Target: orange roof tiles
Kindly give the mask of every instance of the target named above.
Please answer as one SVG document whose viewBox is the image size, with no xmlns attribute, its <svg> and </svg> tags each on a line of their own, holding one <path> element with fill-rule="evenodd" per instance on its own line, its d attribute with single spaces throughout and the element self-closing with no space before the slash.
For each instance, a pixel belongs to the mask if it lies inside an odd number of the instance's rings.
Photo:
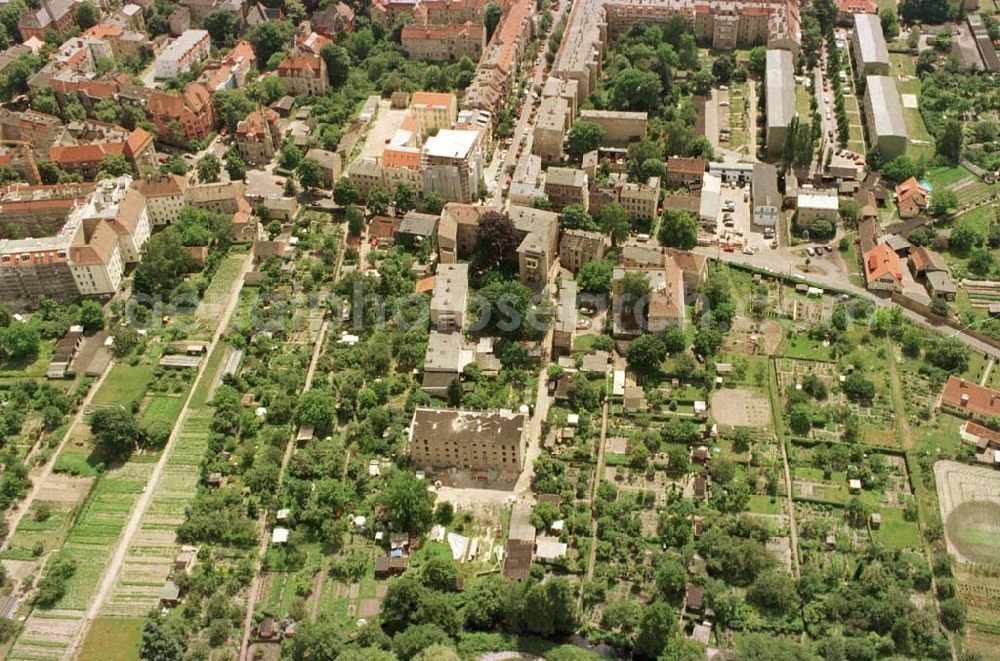
<svg viewBox="0 0 1000 661">
<path fill-rule="evenodd" d="M 954 407 L 967 410 L 974 414 L 982 416 L 1000 416 L 1000 392 L 954 376 L 950 376 L 944 387 L 941 401 Z"/>
<path fill-rule="evenodd" d="M 55 145 L 49 148 L 49 160 L 62 165 L 100 162 L 107 154 L 122 154 L 124 150 L 124 143 L 95 143 L 75 145 Z"/>
<path fill-rule="evenodd" d="M 422 105 L 433 107 L 434 106 L 450 106 L 457 101 L 454 94 L 446 93 L 420 92 L 413 92 L 411 99 L 411 106 Z"/>
<path fill-rule="evenodd" d="M 148 146 L 153 141 L 152 136 L 149 132 L 142 128 L 137 126 L 129 135 L 125 143 L 125 155 L 131 158 L 133 158 Z"/>
<path fill-rule="evenodd" d="M 412 169 L 418 169 L 421 163 L 421 159 L 419 150 L 413 149 L 391 148 L 386 148 L 383 153 L 382 164 L 386 167 L 404 167 Z"/>
<path fill-rule="evenodd" d="M 667 161 L 666 168 L 667 173 L 690 174 L 703 174 L 706 169 L 706 159 L 694 158 L 672 157 Z"/>
<path fill-rule="evenodd" d="M 864 261 L 867 283 L 878 279 L 887 274 L 892 275 L 897 282 L 902 282 L 901 262 L 898 254 L 893 251 L 885 242 L 877 245 L 864 255 Z"/>
</svg>

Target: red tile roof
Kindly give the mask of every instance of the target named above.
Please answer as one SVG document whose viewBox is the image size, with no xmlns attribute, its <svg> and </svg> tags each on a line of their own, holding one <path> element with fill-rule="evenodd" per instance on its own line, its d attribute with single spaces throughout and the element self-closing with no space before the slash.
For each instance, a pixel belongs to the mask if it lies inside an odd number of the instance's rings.
<svg viewBox="0 0 1000 661">
<path fill-rule="evenodd" d="M 871 282 L 878 279 L 887 274 L 891 274 L 898 282 L 902 282 L 901 262 L 898 254 L 893 251 L 885 242 L 877 245 L 864 255 L 864 260 L 867 282 Z"/>
<path fill-rule="evenodd" d="M 955 376 L 950 376 L 944 387 L 941 401 L 954 407 L 967 410 L 974 414 L 982 416 L 1000 416 L 1000 391 L 979 385 L 973 382 L 966 381 Z"/>
<path fill-rule="evenodd" d="M 666 170 L 668 173 L 689 174 L 703 174 L 706 170 L 706 162 L 704 159 L 696 158 L 671 157 L 666 164 Z"/>
</svg>

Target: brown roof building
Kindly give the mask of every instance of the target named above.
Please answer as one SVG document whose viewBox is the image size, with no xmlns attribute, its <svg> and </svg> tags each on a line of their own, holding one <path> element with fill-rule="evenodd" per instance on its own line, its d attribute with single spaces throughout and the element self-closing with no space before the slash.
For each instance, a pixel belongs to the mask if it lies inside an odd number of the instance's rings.
<svg viewBox="0 0 1000 661">
<path fill-rule="evenodd" d="M 320 96 L 328 89 L 327 69 L 325 61 L 317 55 L 300 52 L 293 52 L 280 63 L 277 69 L 277 75 L 284 83 L 290 95 Z"/>
<path fill-rule="evenodd" d="M 941 399 L 941 408 L 953 414 L 968 418 L 983 418 L 1000 416 L 1000 391 L 979 385 L 954 376 L 950 376 L 944 387 Z"/>
<path fill-rule="evenodd" d="M 280 144 L 281 138 L 277 123 L 278 115 L 275 111 L 265 107 L 261 107 L 247 115 L 245 119 L 238 124 L 235 138 L 238 149 L 248 164 L 261 164 L 271 162 Z"/>
<path fill-rule="evenodd" d="M 670 157 L 666 164 L 666 170 L 665 183 L 673 187 L 689 187 L 701 184 L 707 165 L 705 159 L 676 157 Z"/>
<path fill-rule="evenodd" d="M 485 471 L 490 470 L 511 473 L 519 472 L 523 465 L 526 436 L 526 416 L 519 413 L 417 408 L 412 419 L 409 438 L 409 449 L 411 458 L 415 465 Z"/>
</svg>

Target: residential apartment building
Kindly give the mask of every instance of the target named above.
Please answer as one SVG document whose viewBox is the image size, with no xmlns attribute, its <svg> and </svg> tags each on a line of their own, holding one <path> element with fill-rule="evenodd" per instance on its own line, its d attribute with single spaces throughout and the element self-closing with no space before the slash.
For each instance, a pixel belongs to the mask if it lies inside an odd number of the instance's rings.
<svg viewBox="0 0 1000 661">
<path fill-rule="evenodd" d="M 582 110 L 579 115 L 579 119 L 595 123 L 604 128 L 604 136 L 601 141 L 601 146 L 616 147 L 624 147 L 633 142 L 637 142 L 645 136 L 648 118 L 646 112 L 611 111 L 605 110 Z"/>
<path fill-rule="evenodd" d="M 866 81 L 864 103 L 864 110 L 867 122 L 868 137 L 871 147 L 877 147 L 887 161 L 905 154 L 909 141 L 900 98 L 894 77 L 883 75 L 868 75 Z"/>
<path fill-rule="evenodd" d="M 454 382 L 460 380 L 465 367 L 474 361 L 475 353 L 467 346 L 462 333 L 443 333 L 432 330 L 428 337 L 424 360 L 421 389 L 429 395 L 443 398 L 447 397 L 448 388 Z"/>
<path fill-rule="evenodd" d="M 751 188 L 751 203 L 753 223 L 760 226 L 773 227 L 777 226 L 778 216 L 782 205 L 781 198 L 778 192 L 777 173 L 775 166 L 765 163 L 755 163 Z"/>
<path fill-rule="evenodd" d="M 172 79 L 191 70 L 208 56 L 210 52 L 210 37 L 208 31 L 195 29 L 186 31 L 173 41 L 157 55 L 154 61 L 154 71 L 156 79 Z"/>
<path fill-rule="evenodd" d="M 206 65 L 199 80 L 203 82 L 213 94 L 217 91 L 224 89 L 235 89 L 244 86 L 247 74 L 256 67 L 256 56 L 252 44 L 242 39 L 231 49 L 221 61 Z"/>
<path fill-rule="evenodd" d="M 706 160 L 699 158 L 689 158 L 673 156 L 667 160 L 665 167 L 665 175 L 666 185 L 671 188 L 687 187 L 685 188 L 700 187 L 706 170 Z"/>
<path fill-rule="evenodd" d="M 155 168 L 158 164 L 154 142 L 151 134 L 140 127 L 130 131 L 118 126 L 96 122 L 72 122 L 66 129 L 59 141 L 48 149 L 48 160 L 55 163 L 68 172 L 80 174 L 84 179 L 90 180 L 96 176 L 104 158 L 109 155 L 122 155 L 132 166 L 134 174 L 138 174 L 141 168 Z"/>
<path fill-rule="evenodd" d="M 115 293 L 120 285 L 125 263 L 138 261 L 140 251 L 150 234 L 151 227 L 143 196 L 130 188 L 131 177 L 123 176 L 116 179 L 103 180 L 94 187 L 90 195 L 81 200 L 74 200 L 74 205 L 64 217 L 64 223 L 53 233 L 45 237 L 13 240 L 0 240 L 0 300 L 17 307 L 36 303 L 39 297 L 46 296 L 62 301 L 70 300 L 78 296 L 109 296 Z M 46 207 L 45 200 L 33 200 L 35 206 Z"/>
<path fill-rule="evenodd" d="M 103 42 L 107 44 L 114 58 L 118 60 L 127 57 L 141 58 L 144 50 L 148 47 L 148 41 L 143 33 L 127 29 L 120 25 L 109 23 L 100 23 L 83 32 L 82 38 Z"/>
<path fill-rule="evenodd" d="M 314 13 L 311 21 L 313 30 L 332 38 L 336 38 L 354 31 L 356 19 L 355 13 L 351 7 L 342 2 L 338 2 Z"/>
<path fill-rule="evenodd" d="M 277 122 L 279 117 L 276 112 L 266 107 L 261 107 L 248 114 L 244 120 L 238 123 L 235 138 L 237 147 L 247 163 L 255 165 L 267 163 L 271 161 L 280 147 L 281 137 Z"/>
<path fill-rule="evenodd" d="M 766 114 L 766 149 L 769 157 L 774 158 L 781 155 L 788 135 L 788 129 L 796 116 L 794 66 L 792 55 L 789 51 L 783 50 L 769 49 L 766 54 L 765 92 Z"/>
<path fill-rule="evenodd" d="M 561 160 L 565 154 L 564 147 L 565 138 L 571 126 L 573 120 L 568 101 L 564 98 L 556 96 L 543 98 L 539 106 L 537 119 L 533 130 L 532 153 L 538 156 L 541 160 L 549 162 L 556 162 Z"/>
<path fill-rule="evenodd" d="M 548 168 L 546 175 L 545 192 L 553 209 L 559 211 L 571 204 L 581 204 L 586 210 L 589 206 L 588 183 L 588 177 L 582 170 L 560 167 Z"/>
<path fill-rule="evenodd" d="M 320 165 L 323 176 L 323 184 L 325 188 L 332 188 L 335 182 L 340 178 L 342 169 L 342 161 L 340 155 L 336 152 L 315 148 L 309 150 L 304 156 L 315 161 Z"/>
<path fill-rule="evenodd" d="M 714 0 L 707 2 L 675 1 L 644 2 L 640 0 L 613 0 L 605 5 L 609 37 L 613 40 L 639 22 L 662 22 L 679 13 L 685 16 L 700 41 L 708 42 L 716 49 L 729 49 L 776 44 L 798 51 L 800 20 L 798 3 L 778 0 L 757 2 L 751 1 Z"/>
<path fill-rule="evenodd" d="M 477 62 L 486 46 L 486 30 L 482 23 L 467 22 L 461 24 L 441 26 L 424 26 L 408 25 L 401 30 L 401 45 L 410 57 L 421 60 L 439 62 L 453 62 L 465 57 Z"/>
<path fill-rule="evenodd" d="M 411 98 L 409 112 L 415 121 L 420 132 L 425 135 L 434 130 L 450 129 L 455 125 L 458 115 L 458 108 L 456 95 L 449 93 L 414 92 Z"/>
<path fill-rule="evenodd" d="M 383 185 L 383 172 L 382 167 L 378 160 L 371 158 L 361 158 L 359 157 L 352 162 L 348 169 L 347 174 L 348 178 L 357 189 L 362 198 L 366 198 L 375 187 Z"/>
<path fill-rule="evenodd" d="M 541 158 L 531 153 L 523 153 L 518 160 L 510 182 L 509 197 L 512 204 L 531 206 L 536 199 L 544 199 L 545 195 Z"/>
<path fill-rule="evenodd" d="M 459 257 L 470 255 L 475 248 L 478 236 L 479 221 L 482 214 L 492 208 L 476 205 L 450 202 L 446 204 L 442 212 L 437 231 L 437 238 L 440 264 L 454 264 Z"/>
<path fill-rule="evenodd" d="M 558 214 L 525 206 L 511 205 L 508 214 L 518 233 L 521 242 L 517 249 L 520 279 L 522 283 L 536 289 L 544 287 L 548 282 L 550 270 L 556 258 L 558 230 Z"/>
<path fill-rule="evenodd" d="M 553 330 L 553 355 L 572 353 L 572 345 L 575 334 L 577 321 L 577 310 L 576 306 L 577 292 L 577 284 L 575 280 L 565 278 L 561 283 Z"/>
<path fill-rule="evenodd" d="M 469 265 L 464 263 L 457 264 L 440 264 L 435 275 L 435 279 L 430 308 L 430 318 L 432 327 L 442 332 L 460 331 L 465 326 L 466 310 L 468 303 L 468 277 Z"/>
<path fill-rule="evenodd" d="M 872 75 L 889 75 L 890 71 L 889 55 L 882 28 L 880 17 L 876 14 L 866 14 L 854 14 L 854 30 L 850 42 L 853 64 L 856 76 L 860 78 Z"/>
<path fill-rule="evenodd" d="M 585 263 L 602 259 L 607 243 L 607 239 L 605 235 L 599 232 L 572 229 L 564 231 L 560 242 L 559 255 L 560 265 L 576 274 Z"/>
<path fill-rule="evenodd" d="M 186 193 L 189 186 L 189 181 L 186 177 L 172 174 L 166 174 L 153 179 L 139 181 L 135 183 L 136 188 L 146 200 L 147 210 L 151 223 L 155 226 L 167 225 L 172 223 L 186 203 Z"/>
<path fill-rule="evenodd" d="M 17 26 L 23 41 L 33 37 L 44 42 L 47 31 L 52 31 L 61 36 L 70 32 L 76 26 L 76 14 L 77 4 L 76 0 L 42 0 L 39 8 L 29 10 L 19 18 Z"/>
<path fill-rule="evenodd" d="M 285 85 L 289 94 L 293 96 L 319 96 L 325 93 L 329 86 L 326 62 L 317 55 L 294 51 L 280 63 L 277 70 L 277 75 Z"/>
<path fill-rule="evenodd" d="M 424 143 L 420 151 L 423 180 L 423 191 L 425 195 L 434 192 L 442 196 L 445 200 L 469 203 L 478 197 L 479 184 L 482 178 L 482 147 L 480 131 L 449 130 L 441 130 Z"/>
<path fill-rule="evenodd" d="M 428 25 L 445 25 L 469 22 L 483 22 L 489 0 L 422 0 L 420 8 Z M 498 4 L 506 10 L 509 2 L 505 0 Z"/>
<path fill-rule="evenodd" d="M 835 225 L 839 217 L 839 199 L 836 191 L 813 190 L 800 190 L 797 196 L 796 209 L 796 221 L 800 227 L 807 228 L 814 222 L 820 219 L 825 220 Z"/>
<path fill-rule="evenodd" d="M 415 465 L 430 468 L 453 468 L 476 471 L 498 471 L 505 474 L 518 474 L 523 466 L 527 440 L 527 415 L 503 410 L 496 412 L 461 410 L 416 408 L 410 427 L 408 442 L 410 458 Z"/>
<path fill-rule="evenodd" d="M 631 220 L 640 220 L 649 221 L 655 219 L 658 215 L 658 211 L 660 188 L 660 177 L 650 177 L 646 183 L 627 182 L 620 187 L 619 196 L 619 202 L 626 210 Z"/>
</svg>

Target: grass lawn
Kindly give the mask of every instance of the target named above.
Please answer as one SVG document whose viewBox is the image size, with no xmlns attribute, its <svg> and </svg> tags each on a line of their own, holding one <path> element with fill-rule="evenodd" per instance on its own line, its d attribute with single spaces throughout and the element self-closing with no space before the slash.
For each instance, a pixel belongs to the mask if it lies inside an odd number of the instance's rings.
<svg viewBox="0 0 1000 661">
<path fill-rule="evenodd" d="M 748 507 L 749 511 L 764 514 L 782 514 L 786 512 L 784 498 L 780 497 L 774 497 L 763 495 L 754 495 L 750 497 Z"/>
<path fill-rule="evenodd" d="M 40 342 L 37 354 L 21 360 L 7 359 L 0 361 L 0 378 L 15 378 L 19 379 L 30 378 L 44 378 L 47 373 L 48 365 L 54 351 L 55 340 Z"/>
<path fill-rule="evenodd" d="M 880 541 L 889 549 L 920 548 L 920 542 L 919 532 L 916 522 L 905 521 L 903 510 L 898 508 L 882 508 L 877 510 L 881 517 L 881 524 L 879 530 L 872 530 L 872 537 Z"/>
<path fill-rule="evenodd" d="M 861 287 L 865 285 L 864 279 L 860 271 L 860 261 L 857 252 L 857 246 L 855 245 L 853 233 L 848 233 L 847 238 L 849 243 L 847 251 L 840 253 L 848 269 L 850 282 L 855 285 Z"/>
<path fill-rule="evenodd" d="M 824 347 L 821 342 L 812 340 L 805 336 L 793 335 L 789 335 L 785 340 L 781 350 L 781 354 L 786 357 L 829 362 L 831 358 L 832 347 Z"/>
<path fill-rule="evenodd" d="M 174 396 L 158 394 L 150 398 L 149 402 L 140 415 L 142 422 L 154 427 L 165 426 L 172 427 L 178 417 L 183 406 L 184 396 Z"/>
<path fill-rule="evenodd" d="M 594 344 L 600 336 L 596 334 L 577 335 L 573 341 L 573 351 L 590 352 L 593 348 Z"/>
<path fill-rule="evenodd" d="M 120 618 L 98 617 L 92 623 L 78 658 L 82 661 L 128 661 L 138 658 L 141 643 L 144 620 L 140 618 Z"/>
<path fill-rule="evenodd" d="M 795 92 L 796 110 L 800 117 L 811 117 L 811 92 L 801 84 L 797 84 L 795 87 Z"/>
<path fill-rule="evenodd" d="M 933 156 L 934 142 L 933 138 L 927 129 L 918 108 L 902 108 L 910 142 L 906 154 L 915 160 L 924 155 Z M 909 54 L 890 53 L 890 62 L 891 70 L 898 75 L 904 75 L 912 78 L 907 80 L 897 80 L 897 88 L 900 95 L 907 94 L 917 95 L 919 104 L 920 94 L 920 81 L 913 77 L 915 72 L 913 58 Z M 918 143 L 914 144 L 915 139 Z"/>
<path fill-rule="evenodd" d="M 145 364 L 141 364 L 134 366 L 123 364 L 115 364 L 110 373 L 95 395 L 92 403 L 96 406 L 125 405 L 129 402 L 140 399 L 144 396 L 153 373 L 154 366 Z"/>
<path fill-rule="evenodd" d="M 936 454 L 940 451 L 940 457 L 945 458 L 955 456 L 962 444 L 958 431 L 965 420 L 946 413 L 938 413 L 933 424 L 924 424 L 913 428 L 917 452 L 925 452 Z"/>
</svg>

